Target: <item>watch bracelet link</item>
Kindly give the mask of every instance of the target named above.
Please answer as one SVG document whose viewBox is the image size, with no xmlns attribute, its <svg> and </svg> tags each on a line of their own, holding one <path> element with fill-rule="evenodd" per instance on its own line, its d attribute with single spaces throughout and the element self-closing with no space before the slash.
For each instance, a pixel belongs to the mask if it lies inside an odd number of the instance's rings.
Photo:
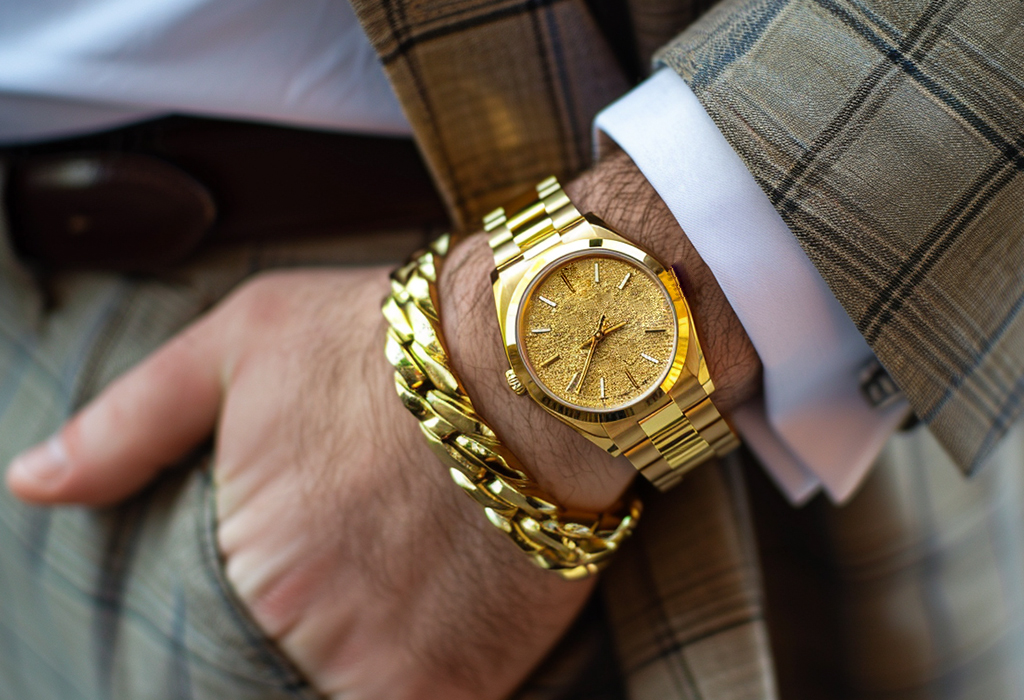
<svg viewBox="0 0 1024 700">
<path fill-rule="evenodd" d="M 499 273 L 517 260 L 528 250 L 557 242 L 562 232 L 583 221 L 583 217 L 570 200 L 556 178 L 552 176 L 539 183 L 535 189 L 536 194 L 529 192 L 522 198 L 493 211 L 483 218 L 484 231 L 491 234 L 489 244 L 495 259 L 496 267 Z M 505 213 L 512 210 L 511 216 Z"/>
<path fill-rule="evenodd" d="M 739 446 L 739 439 L 710 399 L 708 387 L 713 386 L 708 378 L 706 387 L 695 377 L 688 377 L 689 384 L 679 393 L 686 398 L 685 406 L 668 396 L 666 404 L 627 429 L 608 436 L 618 450 L 627 457 L 638 471 L 659 490 L 666 491 L 675 486 L 689 470 L 717 456 L 723 456 Z M 562 233 L 584 222 L 585 218 L 572 203 L 554 176 L 540 182 L 533 191 L 505 207 L 499 207 L 483 218 L 484 230 L 491 235 L 489 241 L 498 274 L 519 261 L 528 253 L 535 254 L 538 247 L 546 248 L 559 242 Z"/>
<path fill-rule="evenodd" d="M 724 456 L 739 446 L 738 438 L 695 378 L 691 393 L 702 393 L 703 397 L 686 407 L 673 400 L 637 422 L 640 430 L 622 451 L 638 471 L 659 490 L 666 491 L 676 486 L 687 472 L 713 458 Z M 620 439 L 612 439 L 618 444 Z"/>
<path fill-rule="evenodd" d="M 452 241 L 446 233 L 391 274 L 391 292 L 385 299 L 381 309 L 389 325 L 385 350 L 388 361 L 395 367 L 395 387 L 405 406 L 415 415 L 431 449 L 449 468 L 450 478 L 482 507 L 488 520 L 507 535 L 535 564 L 570 580 L 583 578 L 600 570 L 635 528 L 641 512 L 641 501 L 629 492 L 605 514 L 566 511 L 548 498 L 486 422 L 477 414 L 463 386 L 452 368 L 442 335 L 436 284 L 441 264 Z"/>
</svg>

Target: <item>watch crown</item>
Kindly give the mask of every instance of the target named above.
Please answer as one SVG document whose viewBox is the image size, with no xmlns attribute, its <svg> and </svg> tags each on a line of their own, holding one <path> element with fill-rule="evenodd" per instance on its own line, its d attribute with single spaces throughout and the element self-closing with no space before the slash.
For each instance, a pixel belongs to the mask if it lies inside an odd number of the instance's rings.
<svg viewBox="0 0 1024 700">
<path fill-rule="evenodd" d="M 527 391 L 513 370 L 511 368 L 506 371 L 505 375 L 510 389 L 517 395 L 522 395 Z"/>
</svg>

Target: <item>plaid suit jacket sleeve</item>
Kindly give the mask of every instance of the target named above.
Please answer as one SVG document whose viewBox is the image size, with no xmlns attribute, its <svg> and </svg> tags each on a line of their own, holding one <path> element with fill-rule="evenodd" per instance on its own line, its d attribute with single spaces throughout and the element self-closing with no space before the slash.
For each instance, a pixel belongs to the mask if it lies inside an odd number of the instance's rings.
<svg viewBox="0 0 1024 700">
<path fill-rule="evenodd" d="M 674 68 L 687 82 L 758 181 L 921 418 L 963 469 L 976 469 L 1021 412 L 1024 385 L 1024 176 L 1024 4 L 978 0 L 934 0 L 919 3 L 851 0 L 725 0 L 658 52 L 656 61 Z"/>
</svg>

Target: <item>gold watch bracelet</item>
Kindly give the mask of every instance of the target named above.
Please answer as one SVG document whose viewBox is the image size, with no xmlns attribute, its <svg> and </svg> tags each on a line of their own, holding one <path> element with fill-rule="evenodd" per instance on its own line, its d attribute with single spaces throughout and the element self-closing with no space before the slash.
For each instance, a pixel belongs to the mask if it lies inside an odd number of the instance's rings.
<svg viewBox="0 0 1024 700">
<path fill-rule="evenodd" d="M 431 449 L 449 469 L 451 479 L 482 507 L 488 521 L 506 534 L 537 565 L 572 581 L 599 572 L 635 528 L 641 512 L 641 501 L 630 491 L 604 514 L 565 510 L 542 492 L 537 483 L 477 412 L 453 368 L 442 335 L 437 288 L 440 267 L 452 241 L 446 234 L 391 274 L 391 291 L 381 307 L 388 324 L 385 355 L 395 368 L 395 386 L 406 408 L 415 415 Z"/>
</svg>

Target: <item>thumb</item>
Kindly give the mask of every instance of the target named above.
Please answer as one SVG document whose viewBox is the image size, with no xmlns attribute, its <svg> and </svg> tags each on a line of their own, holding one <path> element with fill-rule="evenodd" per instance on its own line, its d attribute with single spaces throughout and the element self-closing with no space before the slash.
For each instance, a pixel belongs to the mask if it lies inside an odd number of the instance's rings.
<svg viewBox="0 0 1024 700">
<path fill-rule="evenodd" d="M 102 505 L 115 502 L 137 491 L 162 469 L 182 457 L 213 430 L 222 395 L 221 358 L 209 326 L 201 322 L 177 336 L 135 368 L 115 381 L 45 442 L 22 453 L 12 461 L 7 472 L 7 485 L 18 498 L 37 503 L 75 503 Z"/>
</svg>

